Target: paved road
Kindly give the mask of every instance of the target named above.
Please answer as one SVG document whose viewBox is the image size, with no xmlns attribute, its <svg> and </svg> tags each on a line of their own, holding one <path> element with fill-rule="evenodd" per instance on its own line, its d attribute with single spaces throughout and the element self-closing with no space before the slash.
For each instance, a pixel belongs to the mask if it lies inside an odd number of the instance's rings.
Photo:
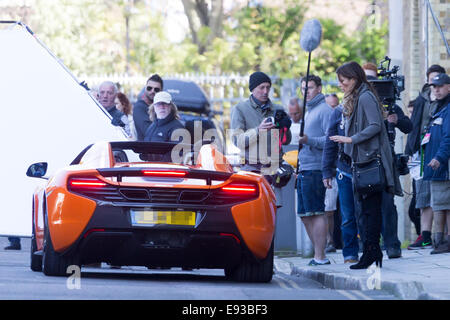
<svg viewBox="0 0 450 320">
<path fill-rule="evenodd" d="M 189 271 L 184 271 L 179 268 L 175 268 L 168 270 L 149 270 L 143 267 L 124 267 L 120 269 L 112 269 L 104 263 L 101 268 L 82 268 L 79 280 L 74 277 L 49 277 L 40 272 L 32 272 L 29 267 L 29 239 L 22 239 L 22 251 L 8 251 L 2 250 L 7 243 L 6 238 L 0 236 L 0 299 L 12 300 L 21 299 L 32 300 L 41 299 L 45 300 L 49 299 L 64 300 L 69 299 L 82 300 L 121 300 L 125 299 L 134 300 L 272 300 L 361 300 L 384 299 L 390 300 L 396 298 L 383 291 L 330 290 L 325 288 L 317 282 L 306 278 L 284 274 L 279 271 L 275 274 L 271 283 L 257 284 L 229 282 L 225 279 L 223 270 L 212 270 L 204 269 Z"/>
</svg>

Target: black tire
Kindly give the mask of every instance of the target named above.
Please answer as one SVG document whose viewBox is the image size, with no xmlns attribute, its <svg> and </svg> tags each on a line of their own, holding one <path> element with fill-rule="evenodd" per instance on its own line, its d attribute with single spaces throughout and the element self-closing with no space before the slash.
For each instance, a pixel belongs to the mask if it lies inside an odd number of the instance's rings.
<svg viewBox="0 0 450 320">
<path fill-rule="evenodd" d="M 32 271 L 38 272 L 42 271 L 42 255 L 36 255 L 35 253 L 37 250 L 36 238 L 35 229 L 35 223 L 34 225 L 35 218 L 34 214 L 35 210 L 34 203 L 34 199 L 32 199 L 32 235 L 31 239 L 30 258 L 30 267 Z"/>
<path fill-rule="evenodd" d="M 45 230 L 44 235 L 43 262 L 43 273 L 48 276 L 68 276 L 67 269 L 70 265 L 79 265 L 76 260 L 74 256 L 68 257 L 63 256 L 54 250 L 52 243 L 47 221 L 47 217 L 45 214 Z"/>
<path fill-rule="evenodd" d="M 30 267 L 32 271 L 38 272 L 42 271 L 42 255 L 36 255 L 35 253 L 37 250 L 37 246 L 36 242 L 35 233 L 34 221 L 33 219 L 32 234 L 31 242 L 30 259 Z"/>
<path fill-rule="evenodd" d="M 245 282 L 269 282 L 272 280 L 273 272 L 274 246 L 274 241 L 272 240 L 271 246 L 266 257 L 262 260 L 258 261 L 248 256 L 244 255 L 240 264 L 233 268 L 225 268 L 225 274 L 227 278 L 234 281 Z"/>
</svg>

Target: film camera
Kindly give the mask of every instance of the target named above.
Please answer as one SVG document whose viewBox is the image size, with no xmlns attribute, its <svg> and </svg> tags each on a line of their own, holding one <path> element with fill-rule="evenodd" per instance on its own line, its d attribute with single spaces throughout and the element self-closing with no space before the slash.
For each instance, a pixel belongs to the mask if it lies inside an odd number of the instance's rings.
<svg viewBox="0 0 450 320">
<path fill-rule="evenodd" d="M 399 66 L 395 66 L 389 71 L 391 60 L 387 55 L 384 60 L 380 62 L 378 75 L 382 79 L 369 80 L 374 87 L 383 105 L 387 107 L 389 113 L 392 114 L 393 112 L 393 107 L 396 101 L 396 100 L 400 100 L 400 93 L 405 90 L 405 77 L 402 75 L 398 75 Z M 387 67 L 383 66 L 387 61 Z"/>
<path fill-rule="evenodd" d="M 402 75 L 398 75 L 399 66 L 395 66 L 390 70 L 391 59 L 387 56 L 380 63 L 378 70 L 378 75 L 382 79 L 369 79 L 369 80 L 375 89 L 381 102 L 386 109 L 389 115 L 394 113 L 394 106 L 397 100 L 400 100 L 400 93 L 405 90 L 405 77 Z M 395 154 L 395 162 L 399 175 L 408 175 L 409 171 L 407 164 L 409 157 L 402 154 Z M 395 124 L 388 122 L 387 127 L 388 134 L 390 143 L 393 149 L 395 142 Z M 387 67 L 384 66 L 387 62 Z"/>
</svg>

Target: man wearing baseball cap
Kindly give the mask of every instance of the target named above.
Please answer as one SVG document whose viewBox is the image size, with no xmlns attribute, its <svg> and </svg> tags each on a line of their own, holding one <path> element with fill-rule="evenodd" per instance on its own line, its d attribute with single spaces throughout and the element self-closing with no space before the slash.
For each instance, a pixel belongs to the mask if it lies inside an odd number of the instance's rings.
<svg viewBox="0 0 450 320">
<path fill-rule="evenodd" d="M 427 134 L 421 143 L 425 146 L 424 173 L 423 180 L 430 180 L 431 200 L 431 206 L 435 216 L 435 221 L 446 221 L 448 230 L 446 238 L 435 244 L 435 248 L 430 254 L 437 254 L 450 252 L 450 178 L 449 174 L 450 144 L 450 79 L 448 75 L 444 73 L 440 73 L 431 80 L 432 91 L 436 98 L 438 103 L 436 111 L 432 116 L 427 130 Z M 436 226 L 436 232 L 444 232 L 445 223 Z"/>
<path fill-rule="evenodd" d="M 176 105 L 172 101 L 171 94 L 165 91 L 160 91 L 154 95 L 153 102 L 149 109 L 149 118 L 152 123 L 147 129 L 144 136 L 144 141 L 155 142 L 167 142 L 172 141 L 172 133 L 177 129 L 184 128 L 183 124 L 178 120 L 180 119 Z"/>
<path fill-rule="evenodd" d="M 424 136 L 432 114 L 434 114 L 437 108 L 437 103 L 436 98 L 432 92 L 432 79 L 441 73 L 445 73 L 445 68 L 437 64 L 433 64 L 427 69 L 426 76 L 427 81 L 422 88 L 418 96 L 414 99 L 411 120 L 413 124 L 413 129 L 408 135 L 404 153 L 416 159 L 420 159 L 423 153 L 422 140 Z M 413 180 L 415 189 L 414 208 L 420 210 L 420 227 L 419 236 L 413 243 L 408 246 L 408 250 L 418 250 L 432 248 L 432 238 L 433 212 L 431 207 L 430 190 L 430 181 L 422 179 L 422 177 L 415 177 Z M 437 238 L 442 238 L 443 234 L 435 233 L 435 243 L 441 242 Z"/>
</svg>

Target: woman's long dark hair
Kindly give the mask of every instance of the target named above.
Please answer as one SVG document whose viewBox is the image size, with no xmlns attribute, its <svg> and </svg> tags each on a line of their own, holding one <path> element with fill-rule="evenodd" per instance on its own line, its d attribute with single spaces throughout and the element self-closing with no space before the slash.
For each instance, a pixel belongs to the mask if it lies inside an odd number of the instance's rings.
<svg viewBox="0 0 450 320">
<path fill-rule="evenodd" d="M 370 91 L 374 94 L 381 109 L 383 114 L 384 111 L 381 103 L 377 93 L 372 84 L 368 81 L 364 71 L 360 65 L 356 61 L 352 61 L 341 65 L 336 71 L 336 75 L 355 80 L 355 84 L 351 92 L 345 96 L 349 99 L 343 99 L 348 103 L 343 103 L 346 115 L 352 115 L 354 107 L 353 102 L 355 94 L 362 84 L 366 84 Z"/>
</svg>

